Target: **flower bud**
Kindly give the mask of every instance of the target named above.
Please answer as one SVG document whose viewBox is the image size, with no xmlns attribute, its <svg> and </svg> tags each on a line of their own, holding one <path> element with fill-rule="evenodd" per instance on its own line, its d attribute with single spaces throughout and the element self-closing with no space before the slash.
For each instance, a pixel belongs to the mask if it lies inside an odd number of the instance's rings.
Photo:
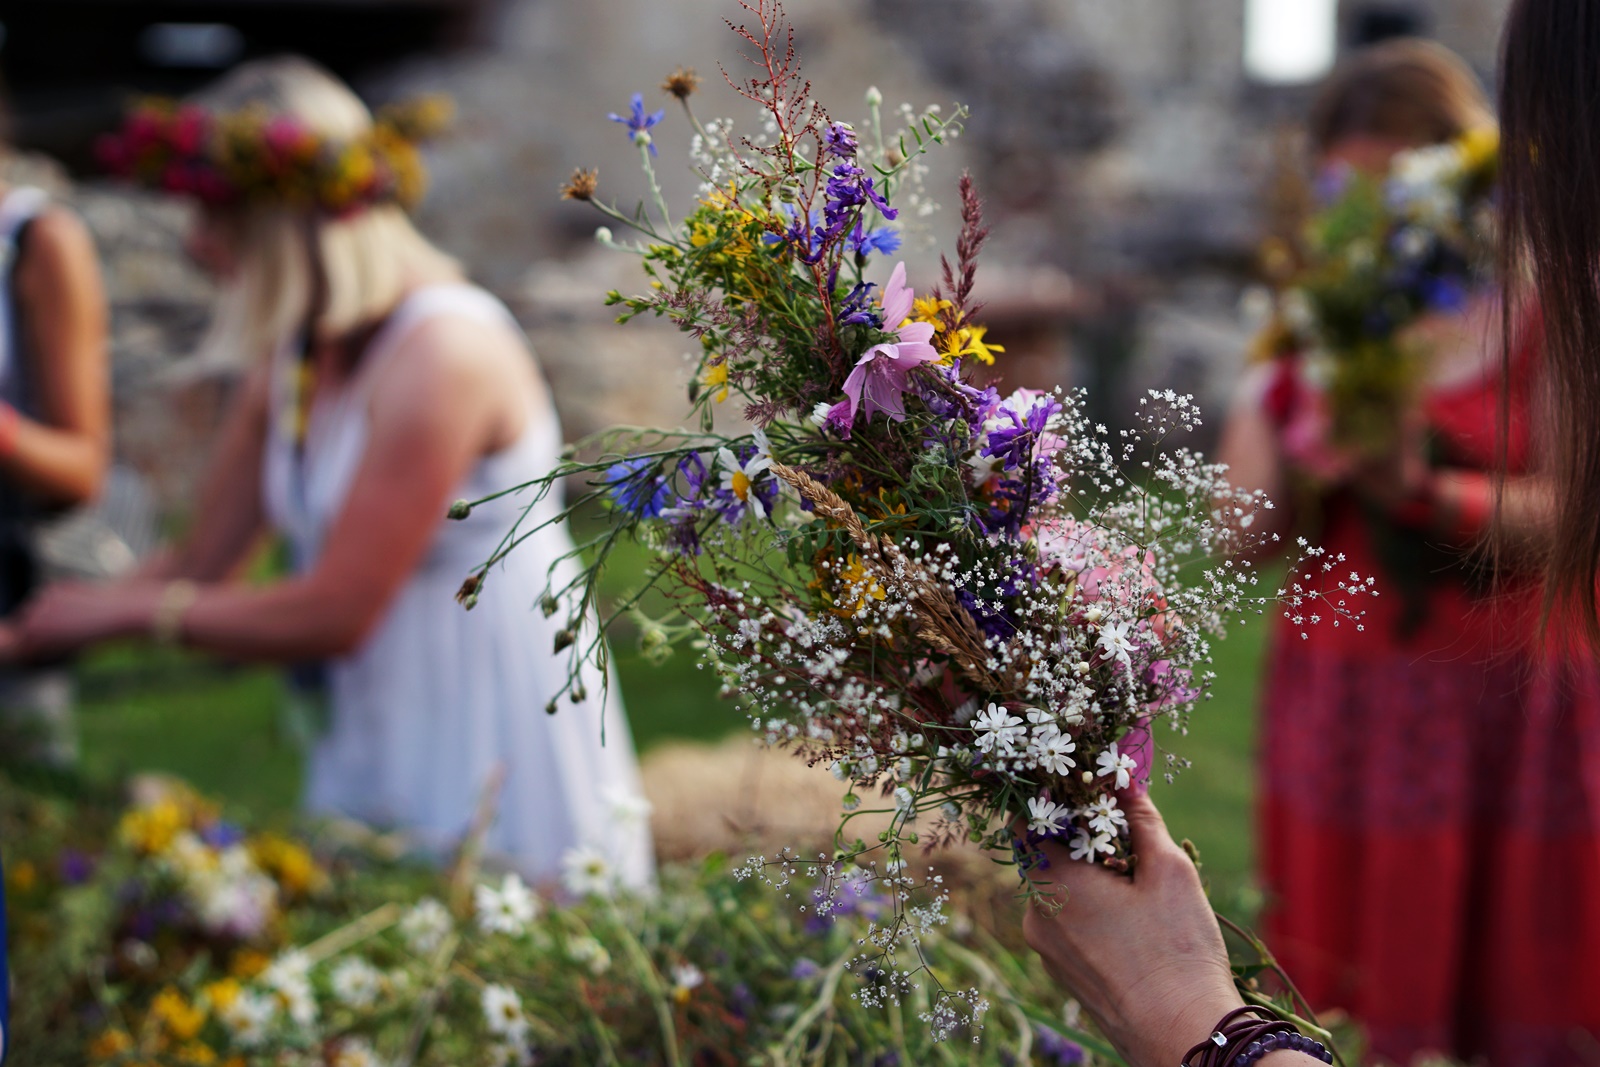
<svg viewBox="0 0 1600 1067">
<path fill-rule="evenodd" d="M 557 632 L 554 639 L 553 646 L 553 651 L 558 653 L 571 646 L 576 642 L 576 636 L 570 629 L 564 628 Z"/>
<path fill-rule="evenodd" d="M 556 597 L 551 594 L 547 593 L 540 599 L 540 607 L 543 614 L 546 618 L 553 616 L 559 608 L 560 604 Z"/>
<path fill-rule="evenodd" d="M 610 244 L 613 240 L 613 234 L 610 228 L 605 226 L 599 226 L 595 232 L 595 239 L 602 244 Z"/>
<path fill-rule="evenodd" d="M 569 695 L 569 699 L 572 704 L 576 705 L 581 703 L 587 699 L 587 692 L 584 687 L 578 686 L 573 689 Z"/>
<path fill-rule="evenodd" d="M 555 715 L 558 710 L 558 701 L 555 699 L 551 699 L 546 705 L 544 711 L 549 715 Z"/>
<path fill-rule="evenodd" d="M 633 135 L 633 141 L 639 147 L 647 149 L 652 145 L 653 140 L 648 132 L 644 130 L 637 130 Z"/>
<path fill-rule="evenodd" d="M 883 98 L 880 90 L 875 86 L 870 86 L 867 90 L 865 96 L 865 102 L 870 107 L 877 107 L 881 106 Z"/>
<path fill-rule="evenodd" d="M 447 513 L 449 519 L 458 521 L 466 519 L 471 514 L 472 506 L 467 500 L 459 499 L 451 504 Z"/>
</svg>

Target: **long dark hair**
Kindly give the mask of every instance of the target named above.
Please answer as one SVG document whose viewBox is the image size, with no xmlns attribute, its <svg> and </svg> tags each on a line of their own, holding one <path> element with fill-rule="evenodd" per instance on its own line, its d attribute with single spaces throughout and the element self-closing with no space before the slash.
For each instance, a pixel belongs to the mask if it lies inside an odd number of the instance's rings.
<svg viewBox="0 0 1600 1067">
<path fill-rule="evenodd" d="M 1600 648 L 1600 616 L 1595 597 L 1600 573 L 1600 5 L 1586 0 L 1516 0 L 1509 14 L 1502 45 L 1500 109 L 1502 135 L 1501 246 L 1507 361 L 1519 314 L 1535 313 L 1542 322 L 1548 394 L 1543 453 L 1554 510 L 1545 544 L 1545 606 L 1547 623 L 1575 626 Z"/>
</svg>

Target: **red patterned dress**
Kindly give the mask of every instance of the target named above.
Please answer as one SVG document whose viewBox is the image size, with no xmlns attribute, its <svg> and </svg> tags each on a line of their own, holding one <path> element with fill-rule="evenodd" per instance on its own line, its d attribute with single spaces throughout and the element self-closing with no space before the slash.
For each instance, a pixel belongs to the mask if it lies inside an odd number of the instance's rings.
<svg viewBox="0 0 1600 1067">
<path fill-rule="evenodd" d="M 1530 581 L 1490 594 L 1458 551 L 1432 548 L 1425 536 L 1369 514 L 1348 492 L 1324 498 L 1316 542 L 1347 556 L 1352 570 L 1378 576 L 1384 594 L 1368 605 L 1365 629 L 1279 626 L 1267 664 L 1258 811 L 1263 875 L 1268 894 L 1267 941 L 1314 1007 L 1345 1009 L 1365 1025 L 1374 1057 L 1403 1065 L 1425 1050 L 1504 1067 L 1600 1062 L 1600 671 L 1589 657 L 1536 646 L 1538 593 Z M 1440 466 L 1487 472 L 1495 465 L 1500 375 L 1434 393 L 1426 404 Z M 1526 462 L 1530 389 L 1520 373 L 1513 380 L 1512 466 Z"/>
</svg>

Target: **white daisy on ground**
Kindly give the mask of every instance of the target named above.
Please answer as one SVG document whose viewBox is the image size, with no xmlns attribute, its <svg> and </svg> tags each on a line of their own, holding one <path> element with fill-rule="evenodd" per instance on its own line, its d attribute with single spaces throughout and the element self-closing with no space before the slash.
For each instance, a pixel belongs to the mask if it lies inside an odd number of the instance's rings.
<svg viewBox="0 0 1600 1067">
<path fill-rule="evenodd" d="M 436 899 L 427 896 L 411 908 L 399 924 L 401 933 L 410 951 L 418 955 L 428 956 L 436 952 L 453 929 L 453 920 L 447 908 Z"/>
<path fill-rule="evenodd" d="M 483 987 L 481 995 L 481 1006 L 488 1031 L 493 1035 L 517 1041 L 526 1035 L 528 1023 L 524 1015 L 520 996 L 510 987 L 490 982 Z"/>
<path fill-rule="evenodd" d="M 538 898 L 516 873 L 507 873 L 498 889 L 488 884 L 480 884 L 475 888 L 474 901 L 478 926 L 483 932 L 505 934 L 513 937 L 521 936 L 536 918 L 540 909 Z"/>
<path fill-rule="evenodd" d="M 357 957 L 350 957 L 339 962 L 333 969 L 330 976 L 330 983 L 333 994 L 340 1003 L 358 1010 L 368 1008 L 374 1004 L 382 990 L 384 979 L 383 973 L 364 959 Z"/>
<path fill-rule="evenodd" d="M 592 847 L 583 846 L 568 850 L 562 859 L 563 873 L 563 882 L 568 891 L 579 896 L 593 896 L 610 897 L 615 889 L 615 874 L 607 857 Z"/>
</svg>

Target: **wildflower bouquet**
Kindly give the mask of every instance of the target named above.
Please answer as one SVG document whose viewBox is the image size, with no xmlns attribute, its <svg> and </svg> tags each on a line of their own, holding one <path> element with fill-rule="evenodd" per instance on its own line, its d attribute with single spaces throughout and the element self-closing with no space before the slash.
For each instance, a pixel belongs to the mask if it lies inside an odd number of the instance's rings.
<svg viewBox="0 0 1600 1067">
<path fill-rule="evenodd" d="M 890 905 L 880 889 L 859 877 L 847 885 L 832 915 L 799 917 L 753 885 L 728 879 L 723 862 L 664 869 L 659 894 L 646 898 L 613 895 L 613 884 L 572 867 L 563 886 L 532 888 L 513 875 L 411 868 L 347 846 L 320 859 L 339 876 L 317 894 L 284 896 L 276 935 L 242 948 L 179 952 L 150 929 L 97 917 L 85 894 L 114 899 L 127 879 L 161 880 L 177 840 L 224 824 L 192 814 L 216 810 L 186 789 L 136 804 L 121 818 L 12 791 L 3 797 L 0 827 L 49 824 L 46 833 L 7 837 L 8 858 L 39 869 L 29 891 L 14 887 L 19 1020 L 13 1052 L 18 1067 L 81 1063 L 103 1066 L 242 1067 L 249 1063 L 309 1067 L 484 1067 L 491 1064 L 799 1064 L 828 1048 L 831 1062 L 855 1065 L 931 1062 L 937 1055 L 927 1035 L 852 1000 L 846 972 L 864 928 Z M 1000 1009 L 968 1060 L 983 1067 L 1022 1062 L 1059 1067 L 1103 1062 L 1104 1044 L 1081 1032 L 1037 962 L 1011 952 L 967 922 L 929 938 L 923 949 L 942 969 L 978 984 Z M 82 941 L 84 950 L 67 983 L 42 983 L 45 960 L 61 941 Z M 98 835 L 69 834 L 66 824 L 98 823 Z M 312 848 L 303 838 L 280 839 L 307 856 Z M 240 828 L 243 841 L 264 839 Z"/>
<path fill-rule="evenodd" d="M 1429 352 L 1415 329 L 1426 317 L 1462 313 L 1493 286 L 1493 195 L 1499 141 L 1493 129 L 1481 129 L 1452 142 L 1398 153 L 1385 176 L 1372 177 L 1344 168 L 1326 175 L 1320 192 L 1326 204 L 1306 225 L 1302 247 L 1294 256 L 1281 248 L 1271 251 L 1281 268 L 1297 257 L 1301 265 L 1287 271 L 1262 343 L 1265 353 L 1283 360 L 1272 402 L 1290 447 L 1311 471 L 1334 478 L 1355 458 L 1390 451 Z"/>
<path fill-rule="evenodd" d="M 1117 435 L 1086 420 L 1080 394 L 978 387 L 971 370 L 996 359 L 972 292 L 985 231 L 972 181 L 960 181 L 961 236 L 933 289 L 915 290 L 904 262 L 887 267 L 907 222 L 929 204 L 919 185 L 923 155 L 957 135 L 962 114 L 912 113 L 902 133 L 887 129 L 875 91 L 863 126 L 836 121 L 810 93 L 776 0 L 749 0 L 739 35 L 755 73 L 728 84 L 763 113 L 765 138 L 736 137 L 728 121 L 699 124 L 688 104 L 694 79 L 682 72 L 667 83 L 694 129 L 692 154 L 703 183 L 699 201 L 675 224 L 653 172 L 661 112 L 617 114 L 639 151 L 654 203 L 627 213 L 598 199 L 594 172 L 580 171 L 564 190 L 640 235 L 631 244 L 602 229 L 601 241 L 639 255 L 650 284 L 643 295 L 609 294 L 621 317 L 663 316 L 696 343 L 689 405 L 700 430 L 617 430 L 525 490 L 539 499 L 576 474 L 589 485 L 573 508 L 603 500 L 614 515 L 581 579 L 547 590 L 542 609 L 570 620 L 555 643 L 574 665 L 605 655 L 604 626 L 584 628 L 606 553 L 626 535 L 655 550 L 650 582 L 677 602 L 667 619 L 645 617 L 641 591 L 607 617 L 632 616 L 652 652 L 690 636 L 748 710 L 756 734 L 851 783 L 835 856 L 802 866 L 786 855 L 745 869 L 779 883 L 800 874 L 837 882 L 846 857 L 868 865 L 890 886 L 895 906 L 869 937 L 868 967 L 940 922 L 938 882 L 905 875 L 907 848 L 971 839 L 1034 866 L 1041 840 L 1063 841 L 1076 859 L 1125 867 L 1130 857 L 1117 792 L 1144 778 L 1158 757 L 1150 726 L 1160 718 L 1181 729 L 1208 685 L 1209 640 L 1232 618 L 1277 602 L 1299 622 L 1351 619 L 1370 584 L 1307 548 L 1301 559 L 1330 577 L 1330 592 L 1305 581 L 1263 598 L 1246 563 L 1196 561 L 1247 546 L 1262 497 L 1231 488 L 1222 469 L 1171 442 L 1200 422 L 1189 398 L 1166 391 L 1145 398 L 1138 428 Z M 875 843 L 851 838 L 850 823 L 876 797 L 893 820 Z M 527 529 L 517 529 L 461 590 L 468 607 Z M 978 1006 L 944 998 L 925 1014 L 944 1033 Z M 719 434 L 714 412 L 737 399 L 754 430 Z M 910 989 L 910 973 L 898 971 L 862 996 L 890 1000 Z"/>
</svg>

